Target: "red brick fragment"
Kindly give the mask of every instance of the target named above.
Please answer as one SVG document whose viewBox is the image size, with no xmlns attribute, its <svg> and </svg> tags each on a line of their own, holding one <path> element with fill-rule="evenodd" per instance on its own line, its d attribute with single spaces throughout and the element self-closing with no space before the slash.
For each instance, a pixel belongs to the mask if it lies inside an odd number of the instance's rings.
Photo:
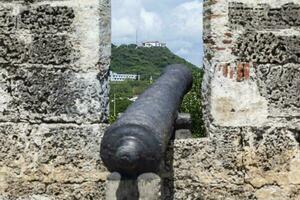
<svg viewBox="0 0 300 200">
<path fill-rule="evenodd" d="M 223 44 L 231 44 L 232 42 L 232 40 L 223 40 Z"/>
<path fill-rule="evenodd" d="M 219 51 L 223 51 L 227 49 L 226 48 L 218 47 L 213 48 Z"/>
<path fill-rule="evenodd" d="M 210 14 L 212 15 L 208 15 L 204 17 L 204 20 L 208 19 L 208 20 L 220 18 L 225 16 L 226 15 L 214 14 Z"/>
<path fill-rule="evenodd" d="M 244 65 L 242 63 L 238 63 L 237 68 L 237 81 L 239 82 L 243 80 L 244 74 Z"/>
<path fill-rule="evenodd" d="M 232 33 L 228 32 L 227 31 L 224 35 L 228 37 L 232 37 Z"/>
<path fill-rule="evenodd" d="M 228 64 L 224 64 L 223 67 L 223 76 L 226 77 L 228 76 Z"/>
<path fill-rule="evenodd" d="M 232 66 L 230 69 L 230 79 L 233 79 L 234 77 L 234 68 Z"/>
<path fill-rule="evenodd" d="M 238 63 L 237 70 L 237 81 L 249 80 L 250 78 L 250 63 Z"/>
<path fill-rule="evenodd" d="M 244 66 L 244 76 L 245 80 L 249 80 L 250 78 L 250 64 L 249 63 L 245 63 Z"/>
<path fill-rule="evenodd" d="M 221 71 L 222 69 L 222 65 L 218 65 L 218 71 Z"/>
</svg>

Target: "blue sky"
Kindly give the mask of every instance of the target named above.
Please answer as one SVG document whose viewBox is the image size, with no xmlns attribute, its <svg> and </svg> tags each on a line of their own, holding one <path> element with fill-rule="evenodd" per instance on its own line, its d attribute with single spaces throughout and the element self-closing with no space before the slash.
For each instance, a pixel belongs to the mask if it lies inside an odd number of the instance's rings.
<svg viewBox="0 0 300 200">
<path fill-rule="evenodd" d="M 136 39 L 136 29 L 138 32 L 138 38 L 139 42 L 150 40 L 158 40 L 167 43 L 167 46 L 176 54 L 199 66 L 201 65 L 202 61 L 202 0 L 112 0 L 112 42 L 117 45 L 122 44 L 135 43 Z"/>
</svg>

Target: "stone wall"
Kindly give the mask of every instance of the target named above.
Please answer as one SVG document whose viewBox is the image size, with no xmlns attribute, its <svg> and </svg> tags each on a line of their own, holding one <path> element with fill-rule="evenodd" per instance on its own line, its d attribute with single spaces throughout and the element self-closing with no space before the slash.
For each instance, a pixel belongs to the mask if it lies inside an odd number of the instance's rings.
<svg viewBox="0 0 300 200">
<path fill-rule="evenodd" d="M 0 5 L 0 199 L 103 199 L 104 191 L 104 184 L 107 173 L 101 163 L 99 153 L 101 136 L 108 120 L 108 88 L 107 73 L 109 65 L 110 49 L 110 0 L 1 0 Z"/>
<path fill-rule="evenodd" d="M 38 200 L 63 199 L 104 199 L 106 178 L 108 174 L 101 162 L 99 154 L 101 137 L 106 126 L 108 115 L 107 107 L 108 103 L 107 73 L 110 53 L 110 0 L 2 0 L 0 6 L 0 199 Z M 168 153 L 169 160 L 162 174 L 165 186 L 162 191 L 163 199 L 252 199 L 265 200 L 300 199 L 300 125 L 300 69 L 299 18 L 300 4 L 295 0 L 271 0 L 265 1 L 251 0 L 205 0 L 204 7 L 205 78 L 203 87 L 205 120 L 209 137 L 202 139 L 175 140 Z"/>
<path fill-rule="evenodd" d="M 204 9 L 205 76 L 203 88 L 205 121 L 209 137 L 204 139 L 175 141 L 173 148 L 173 173 L 174 177 L 171 181 L 175 199 L 239 199 L 278 200 L 289 199 L 296 200 L 300 199 L 300 98 L 300 53 L 299 39 L 300 35 L 300 2 L 295 0 L 268 0 L 263 1 L 253 0 L 205 0 Z"/>
</svg>

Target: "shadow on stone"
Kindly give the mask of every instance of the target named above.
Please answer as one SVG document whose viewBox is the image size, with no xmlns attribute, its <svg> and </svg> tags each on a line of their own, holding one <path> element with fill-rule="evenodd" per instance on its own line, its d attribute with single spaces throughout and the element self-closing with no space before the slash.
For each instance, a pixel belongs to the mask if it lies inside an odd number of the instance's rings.
<svg viewBox="0 0 300 200">
<path fill-rule="evenodd" d="M 108 176 L 106 192 L 106 200 L 161 200 L 161 178 L 157 174 L 151 173 L 146 173 L 142 174 L 138 177 L 125 177 L 125 176 L 121 178 L 120 174 L 115 172 Z"/>
<path fill-rule="evenodd" d="M 117 200 L 139 200 L 139 195 L 138 182 L 136 178 L 128 177 L 122 177 L 119 183 L 118 190 L 117 188 L 116 194 Z"/>
<path fill-rule="evenodd" d="M 166 152 L 165 161 L 166 162 L 162 165 L 161 174 L 162 179 L 161 190 L 162 194 L 161 195 L 161 199 L 166 200 L 173 200 L 174 198 L 174 171 L 173 167 L 174 153 L 174 137 L 170 142 L 168 148 Z"/>
</svg>

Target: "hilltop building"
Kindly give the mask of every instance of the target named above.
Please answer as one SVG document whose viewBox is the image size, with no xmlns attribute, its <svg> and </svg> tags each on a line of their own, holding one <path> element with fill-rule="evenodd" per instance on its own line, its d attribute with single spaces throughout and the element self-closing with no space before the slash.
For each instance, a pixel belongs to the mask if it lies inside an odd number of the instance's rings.
<svg viewBox="0 0 300 200">
<path fill-rule="evenodd" d="M 144 47 L 166 47 L 166 43 L 162 43 L 158 41 L 145 41 L 147 42 L 143 42 L 142 45 Z"/>
<path fill-rule="evenodd" d="M 112 81 L 118 81 L 122 82 L 120 81 L 131 80 L 140 80 L 140 75 L 134 74 L 120 74 L 110 71 L 110 75 L 109 80 Z"/>
</svg>

